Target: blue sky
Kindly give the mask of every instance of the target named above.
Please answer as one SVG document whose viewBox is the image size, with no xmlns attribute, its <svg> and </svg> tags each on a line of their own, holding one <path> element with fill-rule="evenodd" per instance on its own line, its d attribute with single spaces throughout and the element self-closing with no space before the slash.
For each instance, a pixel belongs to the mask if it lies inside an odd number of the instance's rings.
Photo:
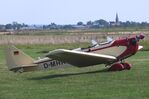
<svg viewBox="0 0 149 99">
<path fill-rule="evenodd" d="M 79 21 L 83 21 L 85 23 L 90 20 L 94 21 L 95 20 L 100 19 L 104 19 L 108 21 L 116 20 L 115 19 L 115 17 L 116 11 L 119 15 L 119 19 L 122 21 L 128 21 L 126 20 L 140 22 L 145 21 L 149 22 L 149 12 L 148 14 L 149 6 L 149 0 L 0 0 L 0 24 L 5 24 L 13 22 L 11 21 L 16 21 L 20 23 L 33 24 L 48 24 L 52 22 L 54 22 L 57 24 L 75 24 Z"/>
</svg>

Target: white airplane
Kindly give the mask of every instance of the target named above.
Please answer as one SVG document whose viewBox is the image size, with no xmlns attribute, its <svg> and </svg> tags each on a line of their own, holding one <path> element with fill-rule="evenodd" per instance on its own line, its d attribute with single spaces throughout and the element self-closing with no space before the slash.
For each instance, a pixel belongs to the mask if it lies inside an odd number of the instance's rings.
<svg viewBox="0 0 149 99">
<path fill-rule="evenodd" d="M 46 54 L 45 57 L 37 59 L 37 60 L 34 59 L 29 56 L 22 51 L 15 47 L 16 46 L 11 45 L 6 48 L 6 61 L 8 68 L 10 71 L 19 72 L 25 72 L 39 70 L 55 69 L 60 68 L 68 67 L 72 66 L 83 67 L 91 66 L 99 64 L 105 64 L 106 66 L 110 66 L 109 70 L 113 71 L 117 71 L 121 70 L 130 69 L 131 67 L 132 66 L 128 63 L 123 61 L 125 59 L 133 55 L 139 50 L 143 48 L 144 47 L 139 45 L 139 40 L 143 39 L 144 37 L 144 35 L 140 34 L 142 35 L 132 36 L 133 37 L 119 39 L 113 40 L 112 39 L 108 37 L 107 40 L 107 42 L 101 43 L 98 44 L 95 40 L 92 40 L 92 46 L 85 48 L 77 48 L 72 50 L 64 49 L 57 49 Z"/>
</svg>

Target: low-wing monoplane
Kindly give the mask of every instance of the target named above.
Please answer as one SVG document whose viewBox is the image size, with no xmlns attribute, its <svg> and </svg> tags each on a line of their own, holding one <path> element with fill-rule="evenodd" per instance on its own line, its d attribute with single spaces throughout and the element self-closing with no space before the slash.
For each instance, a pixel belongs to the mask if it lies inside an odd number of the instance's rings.
<svg viewBox="0 0 149 99">
<path fill-rule="evenodd" d="M 144 35 L 140 34 L 141 35 L 137 35 L 125 38 L 121 38 L 113 40 L 110 38 L 108 38 L 107 42 L 102 43 L 98 43 L 94 40 L 92 41 L 92 45 L 86 48 L 78 48 L 70 50 L 66 49 L 58 49 L 51 51 L 44 56 L 46 57 L 40 58 L 36 60 L 32 58 L 19 49 L 12 45 L 7 47 L 6 50 L 6 62 L 8 67 L 10 71 L 19 72 L 25 72 L 39 70 L 53 69 L 66 67 L 73 66 L 80 67 L 84 67 L 91 66 L 99 64 L 106 64 L 104 65 L 111 67 L 107 70 L 116 71 L 118 71 L 128 69 L 128 70 L 131 69 L 131 64 L 128 63 L 124 61 L 127 58 L 133 55 L 139 50 L 143 48 L 144 47 L 139 45 L 139 41 L 143 39 L 144 37 Z"/>
</svg>

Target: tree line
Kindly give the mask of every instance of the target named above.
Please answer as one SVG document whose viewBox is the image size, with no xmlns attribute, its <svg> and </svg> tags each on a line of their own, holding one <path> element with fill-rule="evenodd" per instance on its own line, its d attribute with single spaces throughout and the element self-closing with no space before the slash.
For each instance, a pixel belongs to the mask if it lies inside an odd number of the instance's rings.
<svg viewBox="0 0 149 99">
<path fill-rule="evenodd" d="M 109 22 L 103 19 L 98 19 L 100 20 L 91 21 L 87 21 L 89 22 L 84 23 L 80 21 L 75 24 L 61 25 L 55 23 L 51 23 L 48 25 L 29 25 L 22 23 L 22 24 L 17 22 L 13 22 L 5 25 L 1 24 L 0 27 L 0 31 L 14 30 L 35 29 L 91 29 L 106 28 L 120 27 L 125 28 L 129 27 L 144 28 L 149 27 L 149 23 L 147 22 L 139 22 L 129 21 L 123 22 L 119 21 L 121 22 L 117 22 L 111 21 Z"/>
</svg>

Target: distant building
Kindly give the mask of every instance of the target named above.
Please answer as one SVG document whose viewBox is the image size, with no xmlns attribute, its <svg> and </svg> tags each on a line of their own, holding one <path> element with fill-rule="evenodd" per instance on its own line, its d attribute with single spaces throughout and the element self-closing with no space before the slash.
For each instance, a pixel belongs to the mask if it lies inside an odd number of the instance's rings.
<svg viewBox="0 0 149 99">
<path fill-rule="evenodd" d="M 119 18 L 117 12 L 116 15 L 115 22 L 118 23 L 119 23 Z"/>
<path fill-rule="evenodd" d="M 115 21 L 111 21 L 110 24 L 110 26 L 120 26 L 120 23 L 119 18 L 117 12 L 116 15 Z"/>
<path fill-rule="evenodd" d="M 77 29 L 84 29 L 89 28 L 87 26 L 83 25 L 72 25 L 72 28 Z"/>
<path fill-rule="evenodd" d="M 116 12 L 116 16 L 115 23 L 116 21 L 116 26 L 119 26 L 120 24 L 119 18 L 117 13 Z"/>
</svg>

